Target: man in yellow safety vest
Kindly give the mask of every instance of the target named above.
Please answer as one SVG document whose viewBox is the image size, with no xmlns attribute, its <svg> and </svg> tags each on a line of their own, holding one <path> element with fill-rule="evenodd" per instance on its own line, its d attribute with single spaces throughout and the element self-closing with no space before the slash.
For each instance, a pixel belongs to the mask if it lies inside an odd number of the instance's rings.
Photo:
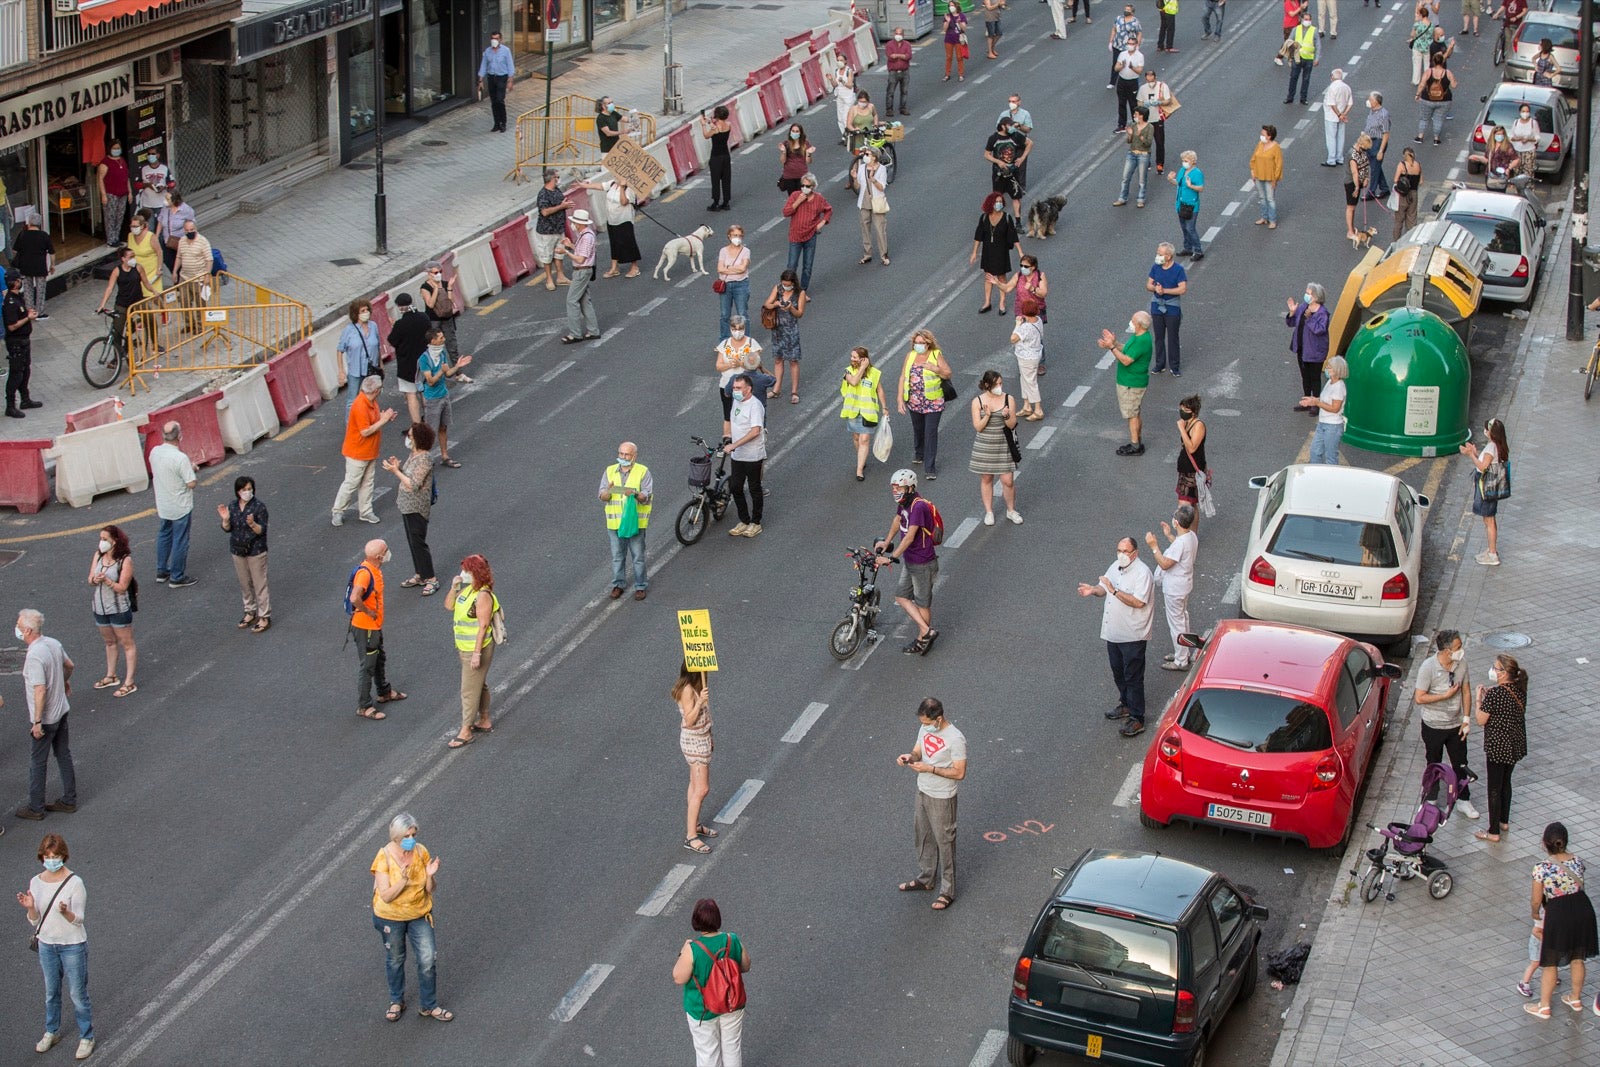
<svg viewBox="0 0 1600 1067">
<path fill-rule="evenodd" d="M 635 600 L 644 601 L 647 589 L 646 536 L 653 494 L 652 476 L 646 466 L 637 462 L 637 445 L 625 440 L 617 449 L 617 462 L 605 469 L 598 495 L 603 504 L 611 551 L 613 582 L 609 595 L 611 599 L 621 599 L 626 578 L 626 562 L 631 552 Z"/>
<path fill-rule="evenodd" d="M 1319 63 L 1317 32 L 1310 11 L 1307 7 L 1301 11 L 1300 21 L 1290 35 L 1290 44 L 1291 72 L 1288 89 L 1284 103 L 1292 104 L 1298 87 L 1300 104 L 1307 104 L 1313 68 Z"/>
</svg>

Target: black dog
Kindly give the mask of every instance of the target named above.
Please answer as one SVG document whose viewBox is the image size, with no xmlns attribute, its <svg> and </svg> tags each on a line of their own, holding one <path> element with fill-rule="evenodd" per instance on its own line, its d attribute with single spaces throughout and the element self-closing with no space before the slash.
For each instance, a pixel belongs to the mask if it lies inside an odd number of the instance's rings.
<svg viewBox="0 0 1600 1067">
<path fill-rule="evenodd" d="M 1054 235 L 1060 214 L 1067 202 L 1067 196 L 1061 195 L 1037 200 L 1029 208 L 1026 235 L 1033 239 L 1042 239 Z"/>
</svg>

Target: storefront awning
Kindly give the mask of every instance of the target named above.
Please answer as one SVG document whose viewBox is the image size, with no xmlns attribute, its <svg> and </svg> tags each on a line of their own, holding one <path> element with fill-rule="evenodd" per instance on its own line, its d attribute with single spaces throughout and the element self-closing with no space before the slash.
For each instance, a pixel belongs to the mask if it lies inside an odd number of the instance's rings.
<svg viewBox="0 0 1600 1067">
<path fill-rule="evenodd" d="M 158 8 L 171 0 L 92 0 L 79 4 L 79 16 L 81 25 L 85 28 L 108 22 L 120 17 Z"/>
</svg>

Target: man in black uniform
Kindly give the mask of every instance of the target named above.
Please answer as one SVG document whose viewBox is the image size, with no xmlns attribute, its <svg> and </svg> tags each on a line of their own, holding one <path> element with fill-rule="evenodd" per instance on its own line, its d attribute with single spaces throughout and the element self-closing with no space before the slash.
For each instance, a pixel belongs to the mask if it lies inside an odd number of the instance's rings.
<svg viewBox="0 0 1600 1067">
<path fill-rule="evenodd" d="M 37 312 L 27 307 L 22 291 L 22 273 L 12 268 L 5 273 L 6 291 L 0 305 L 0 319 L 3 319 L 8 365 L 6 388 L 6 416 L 16 418 L 25 418 L 24 409 L 41 408 L 43 403 L 31 399 L 28 386 L 31 369 L 31 333 Z"/>
<path fill-rule="evenodd" d="M 401 313 L 392 327 L 386 340 L 395 353 L 395 362 L 400 391 L 404 395 L 413 423 L 423 421 L 423 409 L 417 381 L 417 373 L 419 360 L 428 343 L 428 338 L 435 328 L 424 313 L 414 305 L 413 299 L 409 293 L 400 293 L 395 298 L 395 304 Z"/>
</svg>

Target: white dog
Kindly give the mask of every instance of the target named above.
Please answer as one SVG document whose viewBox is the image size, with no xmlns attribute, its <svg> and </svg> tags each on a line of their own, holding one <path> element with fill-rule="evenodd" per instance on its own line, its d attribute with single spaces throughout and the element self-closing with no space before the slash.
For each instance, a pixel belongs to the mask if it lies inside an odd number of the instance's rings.
<svg viewBox="0 0 1600 1067">
<path fill-rule="evenodd" d="M 710 273 L 704 269 L 703 256 L 703 242 L 713 236 L 713 230 L 708 226 L 702 225 L 688 235 L 672 239 L 664 245 L 653 275 L 670 282 L 670 272 L 680 256 L 687 256 L 693 272 L 703 275 Z"/>
</svg>

